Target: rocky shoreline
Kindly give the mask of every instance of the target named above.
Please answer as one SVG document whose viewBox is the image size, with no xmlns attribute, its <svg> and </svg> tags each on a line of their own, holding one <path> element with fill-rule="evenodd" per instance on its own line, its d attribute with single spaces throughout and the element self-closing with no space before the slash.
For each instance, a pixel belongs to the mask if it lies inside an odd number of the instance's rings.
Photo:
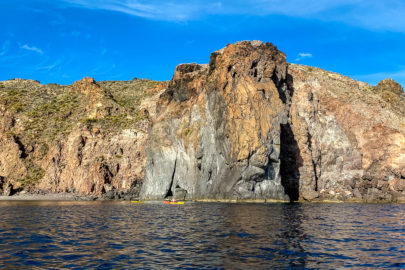
<svg viewBox="0 0 405 270">
<path fill-rule="evenodd" d="M 137 201 L 140 199 L 135 197 L 125 196 L 120 197 L 118 196 L 113 198 L 105 196 L 98 197 L 98 196 L 70 194 L 62 193 L 34 194 L 26 194 L 17 194 L 12 196 L 8 196 L 0 195 L 0 201 L 83 201 L 81 202 L 90 201 Z M 331 199 L 326 199 L 300 200 L 292 202 L 288 200 L 260 199 L 256 200 L 248 199 L 207 199 L 185 200 L 190 202 L 211 203 L 256 203 L 260 204 L 283 203 L 386 203 L 405 204 L 405 197 L 401 197 L 394 201 L 378 201 L 372 200 L 366 201 L 361 199 L 351 198 L 347 200 Z M 162 202 L 159 200 L 145 200 L 145 202 Z"/>
<path fill-rule="evenodd" d="M 10 196 L 6 196 L 2 195 L 0 197 L 0 201 L 75 201 L 78 196 L 77 196 L 70 194 L 55 193 L 53 194 L 42 194 L 44 195 L 38 194 L 22 194 Z"/>
<path fill-rule="evenodd" d="M 124 201 L 139 200 L 139 196 L 133 193 L 125 193 L 121 191 L 111 190 L 111 191 L 104 193 L 100 195 L 86 195 L 70 193 L 53 193 L 42 191 L 31 193 L 23 191 L 15 194 L 9 195 L 0 195 L 0 200 L 3 201 L 25 200 L 42 201 L 40 200 L 49 201 L 110 201 Z"/>
</svg>

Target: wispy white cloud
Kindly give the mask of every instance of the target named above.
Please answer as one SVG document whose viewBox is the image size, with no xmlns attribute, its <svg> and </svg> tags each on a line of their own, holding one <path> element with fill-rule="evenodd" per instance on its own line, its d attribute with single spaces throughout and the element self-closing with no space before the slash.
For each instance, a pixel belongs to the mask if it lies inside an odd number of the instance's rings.
<svg viewBox="0 0 405 270">
<path fill-rule="evenodd" d="M 43 50 L 42 50 L 39 48 L 34 46 L 30 46 L 26 44 L 25 44 L 21 46 L 22 49 L 34 52 L 42 55 L 43 54 L 44 54 Z"/>
<path fill-rule="evenodd" d="M 175 21 L 185 21 L 194 19 L 201 16 L 201 15 L 208 14 L 210 9 L 218 7 L 219 3 L 208 3 L 192 0 L 186 3 L 180 0 L 168 1 L 150 0 L 152 1 L 138 0 L 61 0 L 64 2 L 73 6 L 81 7 L 91 9 L 97 9 L 113 11 L 124 13 L 135 16 L 154 20 Z"/>
<path fill-rule="evenodd" d="M 296 59 L 294 60 L 297 61 L 298 61 L 309 58 L 312 58 L 313 54 L 312 56 L 312 53 L 298 53 L 298 55 Z"/>
<path fill-rule="evenodd" d="M 67 68 L 72 62 L 74 57 L 72 55 L 68 56 L 63 56 L 55 59 L 45 55 L 42 60 L 34 69 L 40 72 L 57 72 Z"/>
<path fill-rule="evenodd" d="M 224 0 L 220 1 L 216 0 L 212 1 L 194 0 L 185 1 L 179 0 L 173 0 L 169 1 L 165 0 L 59 0 L 70 6 L 82 7 L 82 8 L 106 10 L 120 12 L 135 16 L 156 20 L 175 21 L 184 21 L 200 19 L 205 16 L 210 15 L 257 15 L 261 16 L 275 14 L 304 18 L 309 18 L 327 21 L 337 21 L 369 29 L 378 30 L 388 30 L 401 32 L 405 32 L 405 1 L 401 0 L 287 0 Z"/>
<path fill-rule="evenodd" d="M 10 44 L 11 44 L 9 40 L 6 40 L 3 44 L 0 50 L 0 56 L 6 55 L 8 52 L 10 48 Z"/>
<path fill-rule="evenodd" d="M 40 66 L 36 67 L 36 70 L 44 70 L 48 71 L 52 70 L 56 68 L 60 69 L 60 63 L 55 62 L 55 63 L 43 66 Z"/>
<path fill-rule="evenodd" d="M 14 42 L 10 40 L 5 40 L 7 41 L 4 41 L 0 48 L 0 65 L 9 67 L 13 66 L 17 66 L 20 65 L 19 61 L 30 54 L 30 52 L 25 50 L 23 51 L 13 51 L 13 46 Z M 17 43 L 18 47 L 22 47 L 20 43 Z"/>
</svg>

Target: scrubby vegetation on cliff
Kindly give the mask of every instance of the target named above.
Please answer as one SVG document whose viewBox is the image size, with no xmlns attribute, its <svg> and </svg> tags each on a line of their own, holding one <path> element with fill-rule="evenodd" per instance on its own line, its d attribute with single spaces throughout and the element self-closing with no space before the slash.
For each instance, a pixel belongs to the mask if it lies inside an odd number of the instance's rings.
<svg viewBox="0 0 405 270">
<path fill-rule="evenodd" d="M 93 79 L 85 78 L 82 83 L 77 82 L 81 87 L 53 84 L 43 85 L 36 81 L 17 79 L 6 81 L 0 83 L 0 107 L 7 116 L 3 128 L 2 140 L 8 140 L 17 144 L 20 152 L 19 156 L 25 167 L 26 171 L 13 181 L 26 185 L 35 185 L 45 174 L 44 168 L 41 167 L 40 161 L 44 159 L 48 153 L 50 148 L 59 142 L 65 140 L 74 129 L 87 128 L 111 136 L 120 132 L 125 129 L 143 129 L 139 126 L 147 116 L 140 108 L 141 102 L 154 94 L 154 90 L 164 86 L 164 83 L 144 79 L 128 81 L 105 81 L 96 83 Z"/>
</svg>

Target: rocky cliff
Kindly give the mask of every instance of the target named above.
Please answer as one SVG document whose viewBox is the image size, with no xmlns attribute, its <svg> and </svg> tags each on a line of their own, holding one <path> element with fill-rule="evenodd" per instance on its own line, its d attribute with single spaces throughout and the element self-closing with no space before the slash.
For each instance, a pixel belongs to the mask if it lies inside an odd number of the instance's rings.
<svg viewBox="0 0 405 270">
<path fill-rule="evenodd" d="M 185 64 L 178 66 L 168 88 L 160 100 L 159 112 L 149 133 L 149 145 L 147 151 L 146 178 L 141 192 L 144 198 L 159 199 L 172 195 L 177 196 L 176 192 L 186 193 L 186 199 L 287 199 L 281 181 L 280 172 L 280 125 L 287 122 L 287 117 L 284 97 L 289 96 L 286 56 L 270 44 L 240 42 L 213 53 L 209 65 Z"/>
<path fill-rule="evenodd" d="M 136 196 L 145 173 L 145 147 L 149 125 L 148 114 L 154 114 L 157 94 L 166 84 L 145 80 L 138 80 L 119 82 L 96 82 L 90 78 L 85 78 L 68 87 L 54 84 L 43 85 L 35 81 L 15 79 L 0 83 L 0 174 L 1 180 L 0 191 L 7 195 L 24 190 L 30 192 L 64 192 L 98 196 L 109 192 L 109 197 L 126 193 Z M 115 194 L 110 193 L 115 190 Z"/>
<path fill-rule="evenodd" d="M 404 94 L 401 86 L 391 80 L 382 81 L 376 88 L 334 73 L 310 67 L 287 64 L 285 56 L 272 45 L 259 42 L 238 42 L 212 54 L 209 65 L 185 64 L 178 66 L 168 88 L 159 100 L 159 110 L 149 134 L 149 143 L 147 152 L 146 176 L 141 194 L 144 198 L 159 199 L 169 196 L 192 199 L 282 200 L 335 200 L 404 201 L 405 155 L 405 126 Z"/>
<path fill-rule="evenodd" d="M 252 200 L 259 201 L 282 200 L 405 201 L 405 99 L 402 87 L 391 79 L 384 80 L 374 87 L 338 74 L 316 68 L 286 63 L 286 56 L 271 44 L 254 41 L 233 44 L 213 53 L 208 65 L 180 64 L 169 84 L 143 80 L 116 82 L 99 82 L 86 78 L 70 86 L 42 85 L 34 81 L 16 79 L 0 83 L 0 192 L 7 194 L 23 190 L 34 191 L 70 192 L 98 196 L 105 194 L 111 199 L 114 195 L 158 199 L 174 196 L 179 199 L 218 200 Z"/>
<path fill-rule="evenodd" d="M 391 201 L 404 200 L 405 168 L 405 119 L 404 94 L 400 85 L 390 80 L 381 81 L 377 87 L 372 87 L 364 83 L 355 81 L 344 76 L 314 68 L 296 65 L 289 65 L 289 73 L 293 79 L 293 91 L 288 123 L 285 127 L 285 133 L 292 143 L 285 144 L 283 154 L 286 159 L 281 171 L 282 176 L 294 199 L 301 198 L 310 200 L 315 198 L 324 199 L 378 201 Z"/>
</svg>

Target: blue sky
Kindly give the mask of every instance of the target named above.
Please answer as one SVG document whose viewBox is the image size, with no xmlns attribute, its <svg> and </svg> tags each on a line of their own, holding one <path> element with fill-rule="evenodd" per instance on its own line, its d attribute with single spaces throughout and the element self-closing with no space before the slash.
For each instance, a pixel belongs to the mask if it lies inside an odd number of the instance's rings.
<svg viewBox="0 0 405 270">
<path fill-rule="evenodd" d="M 0 0 L 0 80 L 15 78 L 37 79 L 43 83 L 69 84 L 86 76 L 91 76 L 98 80 L 128 80 L 134 77 L 169 81 L 177 64 L 190 62 L 207 63 L 211 52 L 240 40 L 260 40 L 273 43 L 286 54 L 289 62 L 314 66 L 346 75 L 374 84 L 387 77 L 393 78 L 405 87 L 405 0 L 397 0 L 226 0 L 209 1 L 197 0 L 180 1 L 176 0 L 14 0 Z"/>
</svg>

